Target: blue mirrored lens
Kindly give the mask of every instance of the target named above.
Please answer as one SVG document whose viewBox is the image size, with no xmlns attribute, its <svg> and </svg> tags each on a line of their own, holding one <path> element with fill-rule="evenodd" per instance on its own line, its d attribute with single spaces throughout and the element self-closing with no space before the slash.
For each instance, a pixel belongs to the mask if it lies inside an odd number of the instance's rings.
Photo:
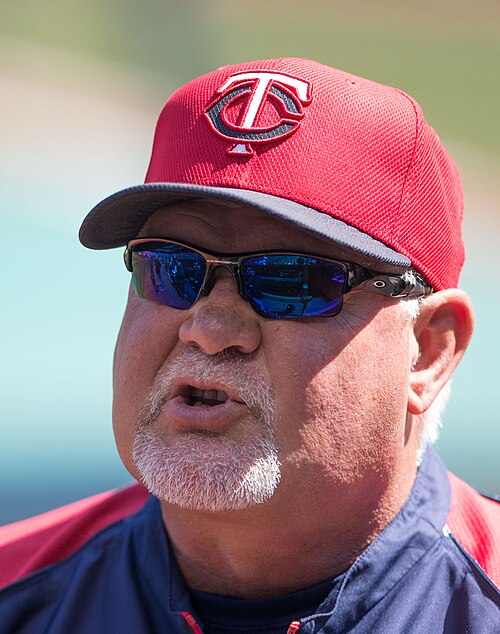
<svg viewBox="0 0 500 634">
<path fill-rule="evenodd" d="M 155 246 L 153 251 L 151 244 L 140 244 L 140 250 L 132 251 L 132 280 L 134 288 L 138 296 L 173 308 L 186 309 L 192 306 L 197 298 L 205 276 L 206 268 L 206 262 L 202 255 L 181 245 L 167 244 L 160 247 Z"/>
<path fill-rule="evenodd" d="M 240 268 L 243 293 L 257 312 L 266 317 L 275 318 L 293 318 L 323 315 L 330 316 L 338 314 L 342 307 L 343 292 L 347 271 L 340 263 L 330 262 L 310 256 L 286 254 L 272 254 L 248 258 L 242 263 Z"/>
</svg>

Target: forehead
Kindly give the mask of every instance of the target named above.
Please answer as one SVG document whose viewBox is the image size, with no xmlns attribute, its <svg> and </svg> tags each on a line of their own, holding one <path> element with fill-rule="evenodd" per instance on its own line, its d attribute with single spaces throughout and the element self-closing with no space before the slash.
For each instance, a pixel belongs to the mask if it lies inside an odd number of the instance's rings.
<svg viewBox="0 0 500 634">
<path fill-rule="evenodd" d="M 329 240 L 313 234 L 300 227 L 255 208 L 234 203 L 202 200 L 192 200 L 172 205 L 158 210 L 151 215 L 140 232 L 140 237 L 156 237 L 188 242 L 205 249 L 217 252 L 248 252 L 271 249 L 295 250 L 301 252 L 308 252 L 333 258 L 352 260 L 354 255 L 348 249 L 343 249 Z"/>
</svg>

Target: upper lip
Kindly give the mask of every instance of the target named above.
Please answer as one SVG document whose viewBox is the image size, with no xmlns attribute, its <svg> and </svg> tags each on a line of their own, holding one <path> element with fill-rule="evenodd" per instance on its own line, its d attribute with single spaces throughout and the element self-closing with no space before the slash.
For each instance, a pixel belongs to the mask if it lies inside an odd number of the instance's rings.
<svg viewBox="0 0 500 634">
<path fill-rule="evenodd" d="M 173 398 L 177 396 L 188 397 L 191 393 L 191 389 L 223 391 L 227 394 L 229 400 L 244 404 L 245 402 L 236 391 L 224 384 L 216 381 L 200 381 L 186 377 L 182 377 L 177 380 L 174 385 L 171 393 Z"/>
</svg>

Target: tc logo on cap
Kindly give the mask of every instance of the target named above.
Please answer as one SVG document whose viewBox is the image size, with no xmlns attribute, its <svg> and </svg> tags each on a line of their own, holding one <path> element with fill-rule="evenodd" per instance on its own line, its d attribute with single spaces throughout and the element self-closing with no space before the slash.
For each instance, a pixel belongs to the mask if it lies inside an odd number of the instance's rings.
<svg viewBox="0 0 500 634">
<path fill-rule="evenodd" d="M 297 130 L 304 115 L 303 108 L 311 102 L 309 83 L 282 73 L 260 71 L 235 73 L 218 89 L 217 94 L 221 96 L 203 112 L 210 125 L 217 135 L 233 143 L 227 150 L 228 154 L 239 156 L 254 156 L 253 145 L 273 142 L 291 135 Z"/>
</svg>

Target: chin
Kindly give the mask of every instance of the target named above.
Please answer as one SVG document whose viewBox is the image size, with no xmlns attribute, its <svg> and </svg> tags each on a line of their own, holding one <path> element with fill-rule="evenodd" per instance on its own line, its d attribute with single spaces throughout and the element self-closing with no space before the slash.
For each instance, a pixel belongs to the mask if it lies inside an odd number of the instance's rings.
<svg viewBox="0 0 500 634">
<path fill-rule="evenodd" d="M 133 445 L 133 460 L 140 479 L 152 494 L 161 500 L 185 509 L 214 512 L 242 510 L 264 502 L 272 496 L 278 487 L 281 475 L 277 447 L 273 437 L 264 435 L 244 441 L 237 441 L 228 437 L 197 434 L 187 434 L 168 442 L 150 426 L 138 429 Z"/>
</svg>

